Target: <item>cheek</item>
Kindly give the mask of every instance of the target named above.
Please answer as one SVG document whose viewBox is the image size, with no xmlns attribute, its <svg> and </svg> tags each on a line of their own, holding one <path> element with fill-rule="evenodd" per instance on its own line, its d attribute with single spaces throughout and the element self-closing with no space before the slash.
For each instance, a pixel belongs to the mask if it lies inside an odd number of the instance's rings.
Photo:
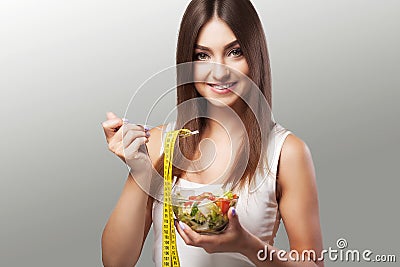
<svg viewBox="0 0 400 267">
<path fill-rule="evenodd" d="M 237 62 L 235 62 L 234 67 L 234 68 L 238 70 L 242 73 L 247 76 L 249 75 L 249 68 L 247 63 L 245 59 L 241 60 Z"/>
<path fill-rule="evenodd" d="M 198 83 L 194 83 L 195 88 L 200 95 L 204 97 L 205 88 L 205 84 L 200 82 L 196 82 Z"/>
</svg>

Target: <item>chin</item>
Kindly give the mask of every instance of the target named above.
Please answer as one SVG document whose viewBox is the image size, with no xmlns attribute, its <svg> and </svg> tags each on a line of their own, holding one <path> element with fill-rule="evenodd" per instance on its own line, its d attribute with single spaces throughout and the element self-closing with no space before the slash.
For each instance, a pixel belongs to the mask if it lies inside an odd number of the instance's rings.
<svg viewBox="0 0 400 267">
<path fill-rule="evenodd" d="M 234 104 L 240 99 L 232 99 L 232 100 L 216 98 L 212 97 L 205 97 L 210 104 L 216 107 L 225 108 L 233 108 Z"/>
</svg>

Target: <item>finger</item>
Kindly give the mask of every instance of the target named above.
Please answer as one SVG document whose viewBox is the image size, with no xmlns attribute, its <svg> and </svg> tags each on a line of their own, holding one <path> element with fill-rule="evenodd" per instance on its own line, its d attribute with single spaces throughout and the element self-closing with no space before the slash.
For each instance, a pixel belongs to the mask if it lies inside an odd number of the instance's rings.
<svg viewBox="0 0 400 267">
<path fill-rule="evenodd" d="M 190 227 L 180 221 L 176 220 L 175 226 L 179 234 L 187 245 L 194 246 L 195 246 L 194 242 L 185 232 L 186 229 Z"/>
<path fill-rule="evenodd" d="M 143 127 L 143 126 L 135 124 L 130 124 L 131 123 L 127 124 L 124 124 L 122 128 L 121 126 L 123 132 L 123 136 L 124 136 L 130 131 L 139 131 L 143 133 L 145 133 L 145 131 Z"/>
<path fill-rule="evenodd" d="M 137 138 L 146 137 L 146 133 L 142 131 L 132 130 L 128 130 L 123 137 L 123 140 L 122 140 L 124 148 L 128 148 Z"/>
<path fill-rule="evenodd" d="M 123 154 L 123 150 L 129 146 L 135 138 L 140 137 L 146 136 L 148 137 L 145 132 L 136 129 L 141 129 L 140 126 L 136 126 L 133 124 L 124 124 L 115 132 L 113 136 L 108 138 L 107 141 L 109 145 L 109 150 L 110 150 L 115 153 L 118 151 L 121 153 L 117 155 L 124 158 L 125 158 Z M 147 138 L 146 143 L 149 142 Z M 124 137 L 122 136 L 125 135 Z"/>
<path fill-rule="evenodd" d="M 228 215 L 229 223 L 228 227 L 231 228 L 236 228 L 241 226 L 239 220 L 237 212 L 235 208 L 234 207 L 230 207 L 229 211 L 228 209 Z"/>
<path fill-rule="evenodd" d="M 124 155 L 127 160 L 134 158 L 137 154 L 140 146 L 143 144 L 145 144 L 147 138 L 145 137 L 139 137 L 141 138 L 136 138 L 129 146 L 124 149 Z"/>
<path fill-rule="evenodd" d="M 207 236 L 202 235 L 198 233 L 193 230 L 186 224 L 181 221 L 179 221 L 179 225 L 181 229 L 186 236 L 190 244 L 190 245 L 200 247 L 202 247 L 204 238 L 207 238 Z"/>
<path fill-rule="evenodd" d="M 115 118 L 119 118 L 112 112 L 107 112 L 106 114 L 107 120 L 114 119 Z"/>
<path fill-rule="evenodd" d="M 118 118 L 114 118 L 107 120 L 102 123 L 102 126 L 104 130 L 107 140 L 107 141 L 112 137 L 114 136 L 117 131 L 123 124 L 123 123 L 122 119 Z"/>
<path fill-rule="evenodd" d="M 113 133 L 113 136 L 107 138 L 108 146 L 111 151 L 115 153 L 118 151 L 122 152 L 124 147 L 123 146 L 123 127 L 119 127 L 121 128 L 117 130 L 118 131 Z M 117 154 L 120 156 L 123 156 L 119 154 Z"/>
</svg>

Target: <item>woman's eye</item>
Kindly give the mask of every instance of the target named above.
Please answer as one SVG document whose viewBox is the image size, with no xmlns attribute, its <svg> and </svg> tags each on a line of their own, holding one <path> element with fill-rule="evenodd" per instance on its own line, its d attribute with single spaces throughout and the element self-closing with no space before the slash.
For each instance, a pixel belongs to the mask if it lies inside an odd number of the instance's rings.
<svg viewBox="0 0 400 267">
<path fill-rule="evenodd" d="M 201 52 L 199 54 L 198 52 L 195 56 L 195 59 L 198 60 L 207 60 L 209 56 L 205 53 Z"/>
<path fill-rule="evenodd" d="M 243 52 L 242 52 L 241 48 L 237 48 L 232 50 L 229 52 L 229 55 L 231 55 L 235 57 L 237 57 L 242 56 Z"/>
</svg>

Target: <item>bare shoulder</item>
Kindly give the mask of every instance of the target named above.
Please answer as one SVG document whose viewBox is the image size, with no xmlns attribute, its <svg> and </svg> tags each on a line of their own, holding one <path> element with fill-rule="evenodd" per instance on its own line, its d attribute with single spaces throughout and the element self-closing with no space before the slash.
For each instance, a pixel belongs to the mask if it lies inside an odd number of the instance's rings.
<svg viewBox="0 0 400 267">
<path fill-rule="evenodd" d="M 283 145 L 281 152 L 279 163 L 279 180 L 280 185 L 284 187 L 285 185 L 294 184 L 305 182 L 306 179 L 311 180 L 315 180 L 314 167 L 311 152 L 307 144 L 300 138 L 293 134 L 289 134 L 286 138 Z"/>
<path fill-rule="evenodd" d="M 154 164 L 160 156 L 160 151 L 162 143 L 162 137 L 163 131 L 166 127 L 168 125 L 161 125 L 151 129 L 149 132 L 150 132 L 149 143 L 148 141 L 147 146 L 150 158 Z"/>
<path fill-rule="evenodd" d="M 283 144 L 281 154 L 281 158 L 284 160 L 291 160 L 303 158 L 304 159 L 311 155 L 310 150 L 305 142 L 301 139 L 295 135 L 291 133 L 286 138 Z"/>
</svg>

